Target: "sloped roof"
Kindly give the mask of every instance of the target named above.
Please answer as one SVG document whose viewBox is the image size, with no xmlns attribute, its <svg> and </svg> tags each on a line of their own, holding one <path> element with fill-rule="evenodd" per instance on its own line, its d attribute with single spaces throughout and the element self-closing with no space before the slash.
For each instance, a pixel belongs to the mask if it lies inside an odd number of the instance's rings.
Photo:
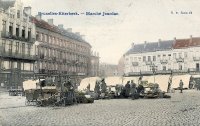
<svg viewBox="0 0 200 126">
<path fill-rule="evenodd" d="M 37 26 L 35 27 L 38 27 L 46 29 L 59 34 L 66 36 L 72 39 L 74 39 L 80 42 L 84 42 L 90 45 L 91 46 L 89 43 L 82 39 L 83 38 L 79 35 L 74 34 L 76 33 L 68 32 L 67 30 L 59 28 L 58 26 L 52 25 L 51 25 L 47 22 L 43 20 L 39 20 L 34 17 L 31 17 L 32 22 Z"/>
<path fill-rule="evenodd" d="M 14 7 L 15 1 L 16 0 L 8 0 L 10 1 L 6 0 L 0 0 L 0 8 L 4 8 L 2 9 L 6 10 L 10 7 Z"/>
<path fill-rule="evenodd" d="M 135 47 L 133 47 L 125 54 L 132 54 L 141 53 L 148 52 L 161 51 L 168 50 L 172 49 L 173 45 L 173 42 L 175 41 L 171 40 L 164 40 L 166 41 L 154 42 L 149 42 L 141 44 L 137 44 L 133 46 Z"/>
<path fill-rule="evenodd" d="M 191 47 L 196 46 L 200 46 L 200 37 L 195 37 L 194 39 L 194 36 L 191 40 L 191 38 L 185 39 L 177 39 L 174 45 L 173 46 L 174 49 L 178 49 Z"/>
</svg>

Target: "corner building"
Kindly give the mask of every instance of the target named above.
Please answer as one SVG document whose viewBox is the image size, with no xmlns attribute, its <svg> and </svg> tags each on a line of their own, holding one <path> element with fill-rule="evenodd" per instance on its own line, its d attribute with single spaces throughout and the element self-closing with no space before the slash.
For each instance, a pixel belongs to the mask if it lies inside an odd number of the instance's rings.
<svg viewBox="0 0 200 126">
<path fill-rule="evenodd" d="M 19 0 L 13 1 L 4 1 L 0 0 L 0 84 L 8 88 L 19 88 L 22 86 L 22 82 L 27 79 L 30 79 L 34 77 L 34 63 L 36 59 L 35 55 L 34 41 L 35 43 L 35 29 L 34 25 L 30 20 L 31 7 L 27 7 L 23 8 L 23 4 Z"/>
</svg>

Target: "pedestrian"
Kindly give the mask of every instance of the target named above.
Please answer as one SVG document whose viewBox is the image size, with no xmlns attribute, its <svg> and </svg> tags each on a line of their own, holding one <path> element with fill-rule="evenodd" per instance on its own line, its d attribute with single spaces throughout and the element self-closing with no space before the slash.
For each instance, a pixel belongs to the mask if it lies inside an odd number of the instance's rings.
<svg viewBox="0 0 200 126">
<path fill-rule="evenodd" d="M 128 98 L 130 93 L 130 81 L 127 81 L 126 85 L 125 86 L 125 97 Z"/>
<path fill-rule="evenodd" d="M 184 83 L 183 85 L 183 82 L 181 78 L 179 85 L 180 93 L 182 93 L 183 87 Z"/>
</svg>

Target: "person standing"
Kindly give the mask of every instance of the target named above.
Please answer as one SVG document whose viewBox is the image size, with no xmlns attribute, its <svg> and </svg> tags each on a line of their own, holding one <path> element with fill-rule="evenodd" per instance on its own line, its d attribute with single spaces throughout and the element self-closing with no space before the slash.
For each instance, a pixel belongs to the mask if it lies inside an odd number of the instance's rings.
<svg viewBox="0 0 200 126">
<path fill-rule="evenodd" d="M 181 78 L 179 85 L 180 91 L 181 94 L 182 92 L 184 83 L 183 85 L 183 82 Z"/>
</svg>

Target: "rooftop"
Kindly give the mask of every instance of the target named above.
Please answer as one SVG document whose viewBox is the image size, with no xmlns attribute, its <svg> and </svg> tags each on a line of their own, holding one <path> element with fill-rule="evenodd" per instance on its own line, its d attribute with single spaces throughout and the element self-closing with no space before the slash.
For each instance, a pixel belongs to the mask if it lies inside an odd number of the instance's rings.
<svg viewBox="0 0 200 126">
<path fill-rule="evenodd" d="M 172 49 L 174 40 L 167 40 L 161 41 L 161 40 L 158 42 L 146 42 L 142 44 L 137 44 L 133 45 L 133 47 L 125 54 L 134 54 L 139 53 L 150 52 L 161 51 L 168 50 Z"/>
<path fill-rule="evenodd" d="M 190 37 L 192 38 L 184 39 L 177 39 L 174 45 L 173 46 L 174 49 L 188 48 L 189 47 L 200 46 L 200 37 Z"/>
<path fill-rule="evenodd" d="M 84 42 L 89 44 L 91 46 L 90 44 L 83 39 L 82 38 L 81 36 L 74 33 L 68 31 L 63 28 L 59 28 L 58 26 L 52 25 L 51 25 L 47 22 L 41 19 L 39 20 L 34 17 L 32 17 L 32 22 L 35 23 L 36 27 L 38 27 L 43 28 L 56 33 L 63 35 L 72 39 L 74 39 L 80 42 Z"/>
</svg>

